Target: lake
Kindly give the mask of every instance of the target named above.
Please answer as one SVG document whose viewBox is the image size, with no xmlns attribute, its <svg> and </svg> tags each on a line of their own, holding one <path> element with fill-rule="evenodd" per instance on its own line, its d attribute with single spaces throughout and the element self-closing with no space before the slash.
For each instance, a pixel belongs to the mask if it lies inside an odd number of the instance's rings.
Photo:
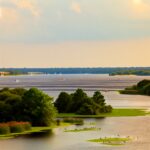
<svg viewBox="0 0 150 150">
<path fill-rule="evenodd" d="M 75 132 L 64 132 L 64 128 L 55 129 L 52 133 L 43 135 L 35 136 L 18 137 L 18 138 L 0 141 L 0 150 L 101 150 L 99 149 L 106 150 L 149 150 L 150 148 L 150 126 L 149 128 L 150 122 L 150 117 L 111 117 L 113 118 L 97 119 L 87 119 L 86 122 L 96 122 L 96 125 L 91 125 L 101 128 L 101 130 L 99 131 Z M 129 136 L 133 138 L 133 141 L 126 144 L 127 145 L 119 146 L 107 146 L 102 144 L 96 143 L 87 142 L 87 140 L 97 138 L 104 137 L 108 137 L 119 136 Z M 78 128 L 80 127 L 71 126 L 73 127 L 64 127 L 70 129 Z"/>
<path fill-rule="evenodd" d="M 0 142 L 0 150 L 100 150 L 98 149 L 107 150 L 150 150 L 150 116 L 145 116 L 143 117 L 115 117 L 99 119 L 85 119 L 85 125 L 81 127 L 82 126 L 73 126 L 55 129 L 52 133 L 45 133 L 35 136 L 33 135 L 15 138 L 16 139 L 2 140 Z M 83 75 L 57 75 L 23 76 L 16 76 L 0 77 L 0 87 L 12 87 L 10 88 L 19 87 L 29 88 L 32 87 L 36 87 L 42 90 L 56 99 L 60 91 L 65 91 L 72 92 L 79 87 L 84 89 L 88 94 L 88 95 L 92 95 L 95 90 L 101 90 L 104 95 L 106 100 L 108 104 L 110 104 L 114 107 L 141 108 L 145 108 L 150 109 L 150 97 L 146 96 L 134 95 L 121 95 L 115 91 L 132 85 L 143 79 L 150 79 L 149 75 L 148 77 L 139 76 L 113 76 L 109 77 L 108 75 L 93 75 L 85 74 Z M 133 138 L 133 141 L 128 143 L 123 146 L 108 146 L 97 143 L 86 142 L 87 140 L 92 139 L 103 137 L 108 137 L 119 136 L 129 136 Z M 65 128 L 69 129 L 82 128 L 85 126 L 95 126 L 102 129 L 99 131 L 91 131 L 75 133 L 71 132 L 64 132 Z M 89 125 L 89 122 L 95 122 L 95 125 Z"/>
<path fill-rule="evenodd" d="M 85 90 L 89 96 L 92 96 L 93 92 L 97 90 L 101 90 L 106 99 L 108 104 L 110 104 L 114 107 L 139 107 L 141 108 L 150 107 L 150 101 L 148 96 L 130 95 L 120 95 L 116 90 L 124 89 L 124 88 L 132 85 L 146 78 L 146 79 L 150 79 L 150 76 L 116 76 L 103 75 L 91 74 L 68 75 L 57 74 L 59 75 L 47 75 L 25 76 L 10 76 L 0 77 L 0 88 L 7 87 L 15 88 L 16 87 L 22 87 L 27 88 L 36 87 L 42 90 L 52 97 L 54 97 L 54 101 L 56 99 L 61 91 L 65 91 L 69 93 L 74 92 L 77 88 L 81 88 Z"/>
</svg>

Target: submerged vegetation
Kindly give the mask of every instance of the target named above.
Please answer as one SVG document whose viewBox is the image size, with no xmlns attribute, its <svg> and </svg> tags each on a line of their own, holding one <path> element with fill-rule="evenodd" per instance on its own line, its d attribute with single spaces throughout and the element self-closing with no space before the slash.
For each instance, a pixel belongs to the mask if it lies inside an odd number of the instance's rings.
<svg viewBox="0 0 150 150">
<path fill-rule="evenodd" d="M 90 127 L 88 128 L 84 128 L 71 130 L 66 130 L 63 132 L 78 132 L 91 131 L 97 131 L 101 129 L 99 128 L 94 127 Z"/>
<path fill-rule="evenodd" d="M 74 124 L 77 125 L 83 125 L 84 124 L 84 120 L 80 118 L 66 118 L 62 120 L 64 121 L 62 122 Z"/>
<path fill-rule="evenodd" d="M 87 140 L 90 142 L 94 142 L 103 144 L 108 145 L 116 146 L 123 145 L 132 140 L 131 139 L 128 135 L 128 137 L 108 137 L 96 139 Z"/>
<path fill-rule="evenodd" d="M 146 95 L 150 96 L 150 80 L 144 80 L 140 81 L 137 85 L 133 85 L 132 87 L 124 88 L 126 89 L 119 92 L 122 94 L 137 94 Z"/>
<path fill-rule="evenodd" d="M 104 97 L 99 91 L 96 91 L 93 96 L 94 97 L 89 97 L 82 89 L 78 89 L 74 92 L 76 93 L 69 94 L 65 92 L 61 92 L 59 96 L 55 102 L 54 104 L 57 109 L 59 113 L 73 113 L 83 115 L 97 115 L 101 113 L 110 113 L 112 110 L 112 106 L 110 105 L 106 105 Z"/>
</svg>

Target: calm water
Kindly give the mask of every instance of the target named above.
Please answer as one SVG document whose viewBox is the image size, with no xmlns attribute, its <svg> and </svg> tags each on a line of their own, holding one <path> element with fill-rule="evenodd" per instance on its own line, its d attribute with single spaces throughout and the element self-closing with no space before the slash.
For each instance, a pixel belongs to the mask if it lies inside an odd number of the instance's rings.
<svg viewBox="0 0 150 150">
<path fill-rule="evenodd" d="M 0 150 L 101 150 L 99 149 L 106 150 L 150 150 L 150 117 L 111 117 L 113 118 L 97 119 L 87 119 L 85 126 L 89 126 L 88 123 L 90 122 L 94 122 L 97 124 L 93 125 L 100 128 L 103 130 L 97 131 L 93 131 L 74 133 L 68 133 L 64 132 L 64 128 L 55 129 L 52 133 L 47 133 L 43 135 L 37 136 L 19 137 L 14 139 L 4 140 L 0 140 Z M 85 89 L 88 95 L 92 95 L 95 90 L 102 90 L 103 93 L 107 102 L 115 107 L 139 107 L 146 108 L 150 109 L 150 97 L 146 96 L 134 95 L 121 95 L 114 90 L 122 89 L 127 86 L 135 84 L 139 81 L 145 78 L 150 79 L 150 77 L 124 76 L 120 76 L 110 77 L 107 75 L 49 75 L 45 76 L 29 76 L 7 77 L 0 77 L 0 87 L 23 87 L 27 88 L 32 87 L 37 87 L 55 98 L 57 97 L 60 91 L 65 91 L 72 92 L 79 87 Z M 100 144 L 87 142 L 88 139 L 98 138 L 108 136 L 117 136 L 115 135 L 126 136 L 131 136 L 134 140 L 123 146 L 115 147 L 117 146 L 107 146 Z M 67 127 L 68 128 L 81 128 L 75 126 Z"/>
<path fill-rule="evenodd" d="M 108 103 L 115 107 L 141 107 L 145 108 L 146 107 L 150 107 L 150 98 L 146 96 L 121 95 L 117 92 L 115 90 L 123 89 L 128 86 L 135 84 L 143 79 L 150 79 L 150 76 L 142 77 L 144 76 L 114 76 L 102 75 L 86 74 L 83 74 L 79 75 L 49 75 L 29 76 L 16 76 L 0 77 L 0 88 L 7 87 L 13 87 L 11 88 L 18 87 L 25 87 L 23 88 L 37 87 L 56 99 L 60 92 L 62 91 L 66 91 L 70 93 L 74 91 L 78 88 L 81 88 L 85 90 L 88 94 L 88 95 L 92 96 L 93 92 L 97 90 L 102 90 L 104 95 L 107 102 Z"/>
<path fill-rule="evenodd" d="M 148 117 L 115 117 L 117 118 L 112 118 L 85 120 L 88 122 L 96 122 L 96 125 L 91 125 L 101 128 L 101 130 L 99 131 L 77 132 L 79 133 L 68 132 L 64 132 L 64 128 L 55 129 L 53 134 L 40 135 L 40 137 L 29 136 L 25 137 L 19 137 L 19 138 L 0 141 L 0 150 L 101 150 L 99 149 L 106 150 L 149 150 L 150 148 L 150 126 L 149 128 L 150 122 L 150 118 Z M 108 146 L 97 143 L 93 143 L 87 142 L 87 140 L 96 138 L 105 137 L 105 136 L 109 137 L 118 136 L 129 136 L 135 139 L 131 142 L 130 142 L 123 146 Z M 72 127 L 67 127 L 68 129 L 79 128 L 74 126 Z"/>
<path fill-rule="evenodd" d="M 71 75 L 63 75 L 59 74 L 61 75 L 49 75 L 29 76 L 16 76 L 0 77 L 0 87 L 37 87 L 45 91 L 58 91 L 66 90 L 70 91 L 74 90 L 78 88 L 82 88 L 88 91 L 103 90 L 111 90 L 122 89 L 128 86 L 130 86 L 145 78 L 150 79 L 150 76 L 145 77 L 139 76 L 116 76 L 100 75 L 89 74 Z"/>
</svg>

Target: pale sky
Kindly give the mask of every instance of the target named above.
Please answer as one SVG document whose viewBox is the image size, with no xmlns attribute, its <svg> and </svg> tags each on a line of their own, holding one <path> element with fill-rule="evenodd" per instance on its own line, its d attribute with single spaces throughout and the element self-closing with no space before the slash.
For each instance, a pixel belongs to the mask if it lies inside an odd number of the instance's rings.
<svg viewBox="0 0 150 150">
<path fill-rule="evenodd" d="M 124 66 L 122 67 L 131 66 L 150 66 L 150 59 L 149 61 L 150 53 L 150 0 L 0 0 L 0 68 L 3 67 L 105 67 Z"/>
</svg>

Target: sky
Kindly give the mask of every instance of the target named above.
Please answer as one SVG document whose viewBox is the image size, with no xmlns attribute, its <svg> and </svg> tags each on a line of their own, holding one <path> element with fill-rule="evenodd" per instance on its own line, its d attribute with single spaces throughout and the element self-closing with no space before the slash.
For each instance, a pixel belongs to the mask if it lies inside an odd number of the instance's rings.
<svg viewBox="0 0 150 150">
<path fill-rule="evenodd" d="M 150 54 L 150 0 L 43 0 L 0 0 L 0 67 L 76 67 L 118 67 L 141 66 L 150 66 L 150 62 L 149 58 Z"/>
</svg>

